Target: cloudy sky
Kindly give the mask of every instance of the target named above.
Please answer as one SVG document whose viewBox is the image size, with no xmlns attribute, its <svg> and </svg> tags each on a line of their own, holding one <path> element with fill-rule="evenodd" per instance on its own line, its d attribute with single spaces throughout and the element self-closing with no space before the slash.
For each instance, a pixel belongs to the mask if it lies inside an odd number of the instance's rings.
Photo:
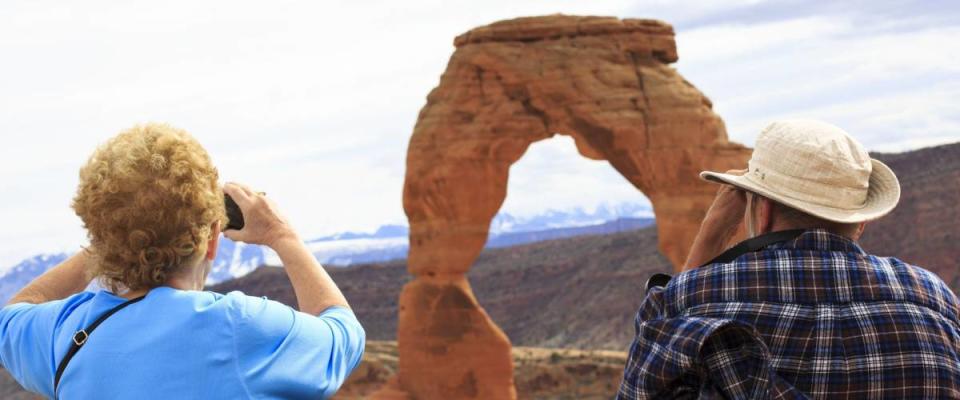
<svg viewBox="0 0 960 400">
<path fill-rule="evenodd" d="M 405 222 L 401 202 L 405 148 L 416 117 L 453 51 L 452 37 L 473 27 L 512 17 L 558 13 L 663 19 L 675 25 L 680 56 L 679 71 L 713 100 L 733 139 L 748 144 L 769 120 L 792 116 L 824 118 L 847 129 L 873 150 L 900 151 L 960 140 L 960 3 L 952 1 L 899 1 L 885 0 L 838 2 L 766 1 L 487 0 L 482 2 L 452 1 L 84 1 L 6 0 L 0 3 L 0 136 L 0 267 L 39 252 L 75 249 L 84 242 L 84 233 L 68 205 L 77 184 L 77 170 L 97 144 L 137 122 L 164 121 L 189 130 L 208 148 L 225 179 L 245 182 L 270 193 L 307 237 L 345 230 L 370 230 L 381 224 Z M 569 139 L 560 137 L 535 144 L 514 168 L 505 211 L 529 215 L 545 208 L 592 207 L 600 203 L 645 200 L 606 164 L 580 159 Z"/>
</svg>

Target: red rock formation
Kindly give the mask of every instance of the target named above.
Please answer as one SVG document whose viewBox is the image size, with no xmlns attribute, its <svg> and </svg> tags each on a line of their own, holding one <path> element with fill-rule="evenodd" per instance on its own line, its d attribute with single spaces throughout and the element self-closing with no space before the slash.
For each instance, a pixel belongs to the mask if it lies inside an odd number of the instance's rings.
<svg viewBox="0 0 960 400">
<path fill-rule="evenodd" d="M 515 398 L 509 340 L 477 303 L 465 275 L 487 239 L 489 224 L 505 199 L 509 169 L 532 143 L 558 133 L 572 136 L 582 156 L 608 162 L 651 200 L 657 217 L 661 251 L 678 267 L 682 262 L 717 187 L 699 181 L 696 174 L 703 169 L 723 170 L 745 165 L 750 150 L 728 141 L 722 121 L 712 110 L 710 101 L 667 64 L 677 61 L 673 27 L 659 21 L 557 15 L 503 21 L 473 30 L 455 39 L 456 49 L 438 87 L 431 92 L 417 122 L 409 145 L 403 203 L 411 228 L 408 271 L 416 277 L 402 289 L 399 305 L 399 387 L 418 398 L 465 398 L 488 399 Z"/>
</svg>

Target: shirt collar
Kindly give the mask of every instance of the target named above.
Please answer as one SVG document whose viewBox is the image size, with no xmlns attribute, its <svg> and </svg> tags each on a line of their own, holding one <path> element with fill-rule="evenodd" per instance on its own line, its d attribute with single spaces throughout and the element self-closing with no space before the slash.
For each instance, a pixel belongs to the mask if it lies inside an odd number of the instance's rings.
<svg viewBox="0 0 960 400">
<path fill-rule="evenodd" d="M 768 246 L 767 249 L 782 249 L 805 250 L 856 253 L 862 255 L 868 255 L 854 240 L 848 238 L 828 231 L 824 229 L 819 228 L 807 230 L 794 239 Z"/>
</svg>

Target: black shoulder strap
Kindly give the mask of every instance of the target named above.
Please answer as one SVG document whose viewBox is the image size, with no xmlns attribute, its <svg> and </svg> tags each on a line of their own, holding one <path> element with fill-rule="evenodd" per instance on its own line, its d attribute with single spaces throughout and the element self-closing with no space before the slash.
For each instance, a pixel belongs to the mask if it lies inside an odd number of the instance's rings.
<svg viewBox="0 0 960 400">
<path fill-rule="evenodd" d="M 64 371 L 69 362 L 79 350 L 86 342 L 92 332 L 103 322 L 115 313 L 128 306 L 144 299 L 145 295 L 127 301 L 116 306 L 102 315 L 89 326 L 76 332 L 72 338 L 73 342 L 65 356 L 59 364 L 55 375 L 54 388 L 55 398 L 59 382 Z"/>
<path fill-rule="evenodd" d="M 739 243 L 703 265 L 708 265 L 718 263 L 727 263 L 731 262 L 742 255 L 760 250 L 775 243 L 783 242 L 797 238 L 806 230 L 802 229 L 789 230 L 774 232 L 752 238 Z"/>
<path fill-rule="evenodd" d="M 796 230 L 779 231 L 762 235 L 739 243 L 703 265 L 700 267 L 716 263 L 727 263 L 731 262 L 742 255 L 752 252 L 758 251 L 773 244 L 783 242 L 797 238 L 806 230 L 797 228 Z M 647 281 L 645 288 L 648 293 L 653 287 L 665 287 L 673 277 L 662 273 L 655 273 Z"/>
</svg>

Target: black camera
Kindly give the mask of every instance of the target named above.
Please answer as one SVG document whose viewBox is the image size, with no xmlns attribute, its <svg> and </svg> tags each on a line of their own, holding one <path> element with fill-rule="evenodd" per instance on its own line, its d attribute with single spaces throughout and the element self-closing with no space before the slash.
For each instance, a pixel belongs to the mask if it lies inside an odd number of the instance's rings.
<svg viewBox="0 0 960 400">
<path fill-rule="evenodd" d="M 232 198 L 228 195 L 224 193 L 224 200 L 226 213 L 228 220 L 227 224 L 224 230 L 228 230 L 232 229 L 237 230 L 241 230 L 244 226 L 244 219 L 240 208 Z"/>
</svg>

